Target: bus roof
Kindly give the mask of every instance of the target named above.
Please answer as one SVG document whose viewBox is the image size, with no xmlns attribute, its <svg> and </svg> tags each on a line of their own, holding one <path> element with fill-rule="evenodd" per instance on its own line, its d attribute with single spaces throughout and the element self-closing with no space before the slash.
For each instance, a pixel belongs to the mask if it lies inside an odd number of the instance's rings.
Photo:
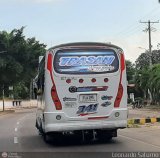
<svg viewBox="0 0 160 158">
<path fill-rule="evenodd" d="M 117 49 L 121 49 L 121 50 L 123 49 L 115 45 L 108 43 L 93 42 L 76 42 L 74 43 L 68 43 L 55 46 L 48 49 L 49 50 L 50 50 L 63 47 L 76 47 L 85 46 L 83 47 L 90 46 L 105 47 L 112 47 Z"/>
</svg>

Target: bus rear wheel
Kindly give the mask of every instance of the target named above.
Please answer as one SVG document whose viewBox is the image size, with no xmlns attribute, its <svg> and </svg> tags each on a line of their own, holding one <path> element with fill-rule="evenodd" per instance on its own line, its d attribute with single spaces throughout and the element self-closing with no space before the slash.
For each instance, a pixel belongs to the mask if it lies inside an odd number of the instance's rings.
<svg viewBox="0 0 160 158">
<path fill-rule="evenodd" d="M 51 143 L 51 136 L 49 134 L 45 133 L 44 132 L 43 137 L 44 141 L 47 143 Z"/>
<path fill-rule="evenodd" d="M 103 141 L 108 141 L 112 139 L 112 138 L 117 136 L 117 130 L 98 130 L 97 132 L 97 136 L 99 140 L 105 142 Z"/>
<path fill-rule="evenodd" d="M 63 135 L 61 132 L 52 132 L 50 133 L 45 133 L 43 134 L 43 138 L 46 143 L 61 143 L 61 139 Z"/>
</svg>

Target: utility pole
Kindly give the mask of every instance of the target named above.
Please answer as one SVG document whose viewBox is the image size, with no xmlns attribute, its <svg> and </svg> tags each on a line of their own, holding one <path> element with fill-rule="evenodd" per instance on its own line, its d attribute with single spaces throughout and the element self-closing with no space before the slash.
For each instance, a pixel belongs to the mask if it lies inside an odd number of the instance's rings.
<svg viewBox="0 0 160 158">
<path fill-rule="evenodd" d="M 148 24 L 148 28 L 146 28 L 145 32 L 146 30 L 149 34 L 149 49 L 150 61 L 149 64 L 150 62 L 150 67 L 152 67 L 152 48 L 151 39 L 151 35 L 152 29 L 151 31 L 152 27 L 151 29 L 151 24 L 158 23 L 160 22 L 158 21 L 151 22 L 150 19 L 148 22 L 144 22 L 140 21 L 140 23 L 145 23 L 146 24 L 147 23 Z"/>
<path fill-rule="evenodd" d="M 5 109 L 4 106 L 4 83 L 3 85 L 3 89 L 2 93 L 3 101 L 3 113 Z"/>
</svg>

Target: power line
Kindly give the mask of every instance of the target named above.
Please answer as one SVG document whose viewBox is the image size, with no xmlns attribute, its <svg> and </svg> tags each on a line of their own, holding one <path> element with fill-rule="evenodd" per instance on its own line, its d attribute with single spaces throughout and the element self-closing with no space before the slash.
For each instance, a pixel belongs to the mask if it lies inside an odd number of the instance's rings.
<svg viewBox="0 0 160 158">
<path fill-rule="evenodd" d="M 138 26 L 132 27 L 124 32 L 124 31 L 120 33 L 119 34 L 119 35 L 123 35 L 123 36 L 132 34 L 132 33 L 140 31 L 140 25 L 136 25 Z"/>
<path fill-rule="evenodd" d="M 152 17 L 156 15 L 160 12 L 160 9 L 159 6 L 157 6 L 151 10 L 151 11 L 147 13 L 146 15 L 143 16 L 143 17 L 141 17 L 141 19 L 147 18 L 147 17 Z M 156 14 L 154 14 L 155 12 Z M 158 11 L 158 12 L 157 12 Z M 157 13 L 156 12 L 157 12 Z"/>
<path fill-rule="evenodd" d="M 116 35 L 120 35 L 123 34 L 124 35 L 129 33 L 133 31 L 134 30 L 136 30 L 139 26 L 140 25 L 136 26 L 138 25 L 134 23 L 133 24 L 127 27 L 121 31 L 117 33 L 116 34 Z M 140 18 L 143 19 L 149 16 L 149 15 L 153 15 L 154 13 L 158 11 L 159 14 L 160 9 L 159 11 L 159 6 L 154 7 L 152 10 L 151 10 L 145 15 Z"/>
</svg>

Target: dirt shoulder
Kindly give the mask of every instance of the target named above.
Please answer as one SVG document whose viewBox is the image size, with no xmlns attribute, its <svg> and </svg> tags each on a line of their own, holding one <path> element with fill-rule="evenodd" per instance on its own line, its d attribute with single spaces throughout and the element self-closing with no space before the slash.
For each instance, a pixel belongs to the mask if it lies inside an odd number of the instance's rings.
<svg viewBox="0 0 160 158">
<path fill-rule="evenodd" d="M 132 109 L 132 107 L 130 106 L 128 107 L 129 111 L 129 118 L 147 118 L 156 117 L 160 117 L 160 107 L 147 107 L 139 109 Z"/>
<path fill-rule="evenodd" d="M 0 111 L 0 116 L 3 115 L 4 115 L 15 112 L 15 110 L 6 110 L 4 111 Z"/>
</svg>

